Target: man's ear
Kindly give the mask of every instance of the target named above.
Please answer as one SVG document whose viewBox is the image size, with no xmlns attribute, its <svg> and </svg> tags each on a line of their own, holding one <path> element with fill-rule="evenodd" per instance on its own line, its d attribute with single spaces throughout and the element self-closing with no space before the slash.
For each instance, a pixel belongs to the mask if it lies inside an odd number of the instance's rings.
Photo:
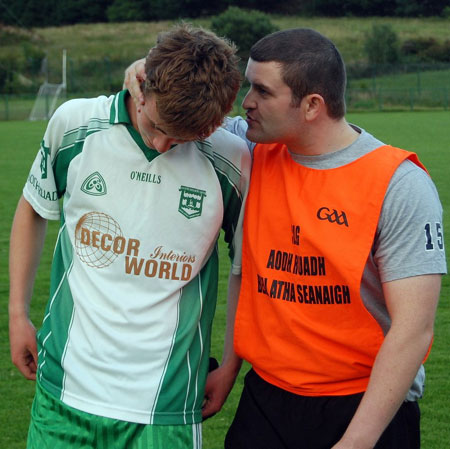
<svg viewBox="0 0 450 449">
<path fill-rule="evenodd" d="M 320 113 L 327 109 L 326 108 L 325 102 L 322 96 L 318 94 L 309 94 L 303 98 L 305 119 L 308 121 L 311 121 L 316 119 Z"/>
</svg>

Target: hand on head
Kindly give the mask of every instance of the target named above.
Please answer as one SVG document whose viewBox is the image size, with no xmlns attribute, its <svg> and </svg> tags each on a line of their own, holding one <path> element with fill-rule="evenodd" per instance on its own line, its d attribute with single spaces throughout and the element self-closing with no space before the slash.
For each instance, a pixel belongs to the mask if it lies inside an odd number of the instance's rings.
<svg viewBox="0 0 450 449">
<path fill-rule="evenodd" d="M 141 87 L 142 82 L 145 81 L 146 76 L 145 71 L 145 57 L 134 62 L 126 69 L 123 87 L 124 88 L 128 89 L 138 110 L 140 106 L 145 104 L 145 100 L 143 92 Z"/>
</svg>

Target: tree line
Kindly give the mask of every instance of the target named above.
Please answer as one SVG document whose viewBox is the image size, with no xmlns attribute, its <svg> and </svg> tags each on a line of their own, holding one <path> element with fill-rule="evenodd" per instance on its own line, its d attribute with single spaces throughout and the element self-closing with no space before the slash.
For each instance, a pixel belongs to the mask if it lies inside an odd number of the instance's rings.
<svg viewBox="0 0 450 449">
<path fill-rule="evenodd" d="M 262 11 L 268 13 L 339 17 L 344 16 L 388 16 L 407 17 L 450 16 L 450 8 L 448 0 L 374 0 L 210 0 L 206 2 L 202 0 L 95 0 L 0 0 L 0 24 L 24 27 L 38 27 L 67 25 L 79 23 L 168 20 L 180 18 L 192 18 L 219 14 L 231 6 Z"/>
</svg>

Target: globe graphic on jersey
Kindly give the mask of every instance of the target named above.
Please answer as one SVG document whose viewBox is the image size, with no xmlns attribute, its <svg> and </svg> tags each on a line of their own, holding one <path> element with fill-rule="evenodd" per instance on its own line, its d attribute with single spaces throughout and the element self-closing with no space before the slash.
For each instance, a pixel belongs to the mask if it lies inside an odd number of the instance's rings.
<svg viewBox="0 0 450 449">
<path fill-rule="evenodd" d="M 81 261 L 92 267 L 99 268 L 103 268 L 112 264 L 117 257 L 119 253 L 123 252 L 123 245 L 125 245 L 125 239 L 122 234 L 120 226 L 112 217 L 100 212 L 89 212 L 81 217 L 77 224 L 75 231 L 75 244 L 76 252 Z"/>
</svg>

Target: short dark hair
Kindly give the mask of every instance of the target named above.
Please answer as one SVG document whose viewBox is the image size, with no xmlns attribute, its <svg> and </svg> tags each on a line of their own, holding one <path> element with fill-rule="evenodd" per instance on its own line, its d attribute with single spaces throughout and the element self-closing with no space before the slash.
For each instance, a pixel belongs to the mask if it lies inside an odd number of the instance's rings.
<svg viewBox="0 0 450 449">
<path fill-rule="evenodd" d="M 150 50 L 145 62 L 146 80 L 143 86 L 144 95 L 154 95 L 159 116 L 164 123 L 165 131 L 185 139 L 203 138 L 212 133 L 222 122 L 225 116 L 231 109 L 240 86 L 241 78 L 234 44 L 217 36 L 212 31 L 194 27 L 184 23 L 167 32 L 158 34 L 156 46 Z"/>
<path fill-rule="evenodd" d="M 283 81 L 292 89 L 293 103 L 297 107 L 306 95 L 316 93 L 322 96 L 326 104 L 329 116 L 336 119 L 342 118 L 345 114 L 345 102 L 346 72 L 344 63 L 340 54 L 333 42 L 315 30 L 304 28 L 296 28 L 276 32 L 266 36 L 253 45 L 250 52 L 250 58 L 257 62 L 277 62 L 281 64 Z"/>
</svg>

